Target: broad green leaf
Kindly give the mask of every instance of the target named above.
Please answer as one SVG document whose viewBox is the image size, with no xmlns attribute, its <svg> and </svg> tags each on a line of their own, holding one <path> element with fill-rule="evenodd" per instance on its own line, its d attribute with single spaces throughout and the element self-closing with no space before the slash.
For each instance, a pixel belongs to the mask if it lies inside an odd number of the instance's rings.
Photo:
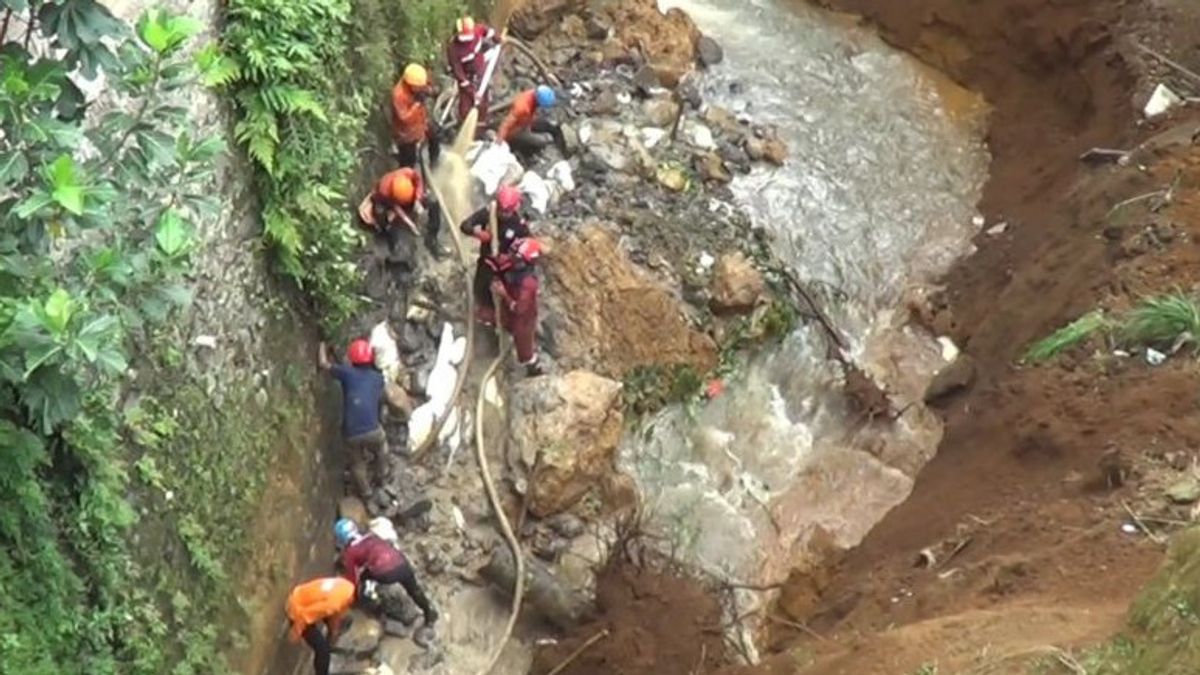
<svg viewBox="0 0 1200 675">
<path fill-rule="evenodd" d="M 84 208 L 84 192 L 82 187 L 76 186 L 67 186 L 56 189 L 52 196 L 55 202 L 74 215 L 82 215 Z"/>
<path fill-rule="evenodd" d="M 20 391 L 20 396 L 44 434 L 51 434 L 57 426 L 73 418 L 80 410 L 80 390 L 75 381 L 57 368 L 40 368 L 32 374 Z"/>
<path fill-rule="evenodd" d="M 40 191 L 36 191 L 23 201 L 16 205 L 13 212 L 17 217 L 23 220 L 29 219 L 33 215 L 55 202 L 53 196 L 48 193 Z"/>
<path fill-rule="evenodd" d="M 13 151 L 8 153 L 0 154 L 0 188 L 16 184 L 25 178 L 28 173 L 28 163 L 23 152 L 19 151 Z"/>
<path fill-rule="evenodd" d="M 140 130 L 135 134 L 139 146 L 151 162 L 158 165 L 168 165 L 173 164 L 175 159 L 174 148 L 174 139 L 162 132 L 151 129 L 146 130 Z"/>
<path fill-rule="evenodd" d="M 52 187 L 57 188 L 77 186 L 74 161 L 69 155 L 63 154 L 56 158 L 54 162 L 48 166 L 46 170 L 47 179 Z"/>
<path fill-rule="evenodd" d="M 110 344 L 101 347 L 96 354 L 95 363 L 105 369 L 111 374 L 122 374 L 128 367 L 128 363 L 125 354 L 116 346 Z"/>
<path fill-rule="evenodd" d="M 155 235 L 159 249 L 167 256 L 174 257 L 186 251 L 190 244 L 191 236 L 187 225 L 174 210 L 169 209 L 163 213 L 158 222 Z"/>
<path fill-rule="evenodd" d="M 54 291 L 46 301 L 43 310 L 46 321 L 46 327 L 53 333 L 59 334 L 64 332 L 74 312 L 74 303 L 69 293 L 61 288 Z"/>
<path fill-rule="evenodd" d="M 0 0 L 0 7 L 4 7 L 15 12 L 22 12 L 26 10 L 28 6 L 27 0 Z"/>
<path fill-rule="evenodd" d="M 28 379 L 32 373 L 45 364 L 48 360 L 62 352 L 62 346 L 57 344 L 48 342 L 28 349 L 25 354 L 25 371 L 23 378 Z"/>
<path fill-rule="evenodd" d="M 137 22 L 136 30 L 140 39 L 155 52 L 159 54 L 164 54 L 170 46 L 170 34 L 164 19 L 164 13 L 158 9 L 145 12 Z"/>
</svg>

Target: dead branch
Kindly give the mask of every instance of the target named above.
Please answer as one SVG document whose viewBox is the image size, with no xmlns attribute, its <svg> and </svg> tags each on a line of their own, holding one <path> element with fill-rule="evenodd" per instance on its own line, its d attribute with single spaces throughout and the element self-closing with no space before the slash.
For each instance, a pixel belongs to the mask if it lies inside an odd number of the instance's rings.
<svg viewBox="0 0 1200 675">
<path fill-rule="evenodd" d="M 557 675 L 562 671 L 585 651 L 593 645 L 609 635 L 609 629 L 604 629 L 591 637 L 556 666 L 551 670 L 546 675 Z"/>
<path fill-rule="evenodd" d="M 947 556 L 946 558 L 936 565 L 937 569 L 943 567 L 956 557 L 973 541 L 973 537 L 967 536 L 960 540 Z"/>
<path fill-rule="evenodd" d="M 1200 75 L 1190 69 L 1162 54 L 1152 49 L 1141 44 L 1136 44 L 1138 49 L 1165 64 L 1190 80 L 1195 84 L 1200 85 Z"/>
<path fill-rule="evenodd" d="M 829 643 L 832 641 L 818 633 L 803 623 L 782 618 L 771 614 L 767 614 L 767 619 L 785 626 L 797 629 L 803 632 L 813 638 L 819 641 Z"/>
<path fill-rule="evenodd" d="M 1112 207 L 1106 214 L 1104 219 L 1106 220 L 1112 217 L 1119 210 L 1127 206 L 1154 198 L 1166 196 L 1169 190 L 1163 189 L 1143 194 L 1120 202 Z"/>
<path fill-rule="evenodd" d="M 1162 537 L 1151 531 L 1139 515 L 1133 511 L 1131 507 L 1122 499 L 1121 505 L 1125 511 L 1130 517 L 1138 528 L 1149 538 L 1156 543 L 1163 546 L 1166 542 Z"/>
</svg>

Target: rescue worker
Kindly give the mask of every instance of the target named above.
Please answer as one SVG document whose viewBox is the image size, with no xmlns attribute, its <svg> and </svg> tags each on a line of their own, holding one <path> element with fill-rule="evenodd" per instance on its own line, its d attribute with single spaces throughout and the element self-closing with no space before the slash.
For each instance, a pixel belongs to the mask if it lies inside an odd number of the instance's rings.
<svg viewBox="0 0 1200 675">
<path fill-rule="evenodd" d="M 396 145 L 396 157 L 401 167 L 419 167 L 419 149 L 422 144 L 428 144 L 431 162 L 436 161 L 439 153 L 439 145 L 436 131 L 432 125 L 426 104 L 432 89 L 427 71 L 423 66 L 414 63 L 405 67 L 401 78 L 392 89 L 392 121 L 393 139 Z"/>
<path fill-rule="evenodd" d="M 473 107 L 479 107 L 479 119 L 482 124 L 488 110 L 490 97 L 486 91 L 481 93 L 477 90 L 482 84 L 481 80 L 485 72 L 487 61 L 485 54 L 500 42 L 495 30 L 482 23 L 478 23 L 468 16 L 464 16 L 456 21 L 456 33 L 447 46 L 447 56 L 450 68 L 458 87 L 457 113 L 459 122 L 463 121 Z"/>
<path fill-rule="evenodd" d="M 385 389 L 385 377 L 374 365 L 374 353 L 366 339 L 356 339 L 349 344 L 347 355 L 349 364 L 332 363 L 327 344 L 321 343 L 318 353 L 318 366 L 324 370 L 328 370 L 341 385 L 343 397 L 342 435 L 351 465 L 351 475 L 361 499 L 370 500 L 372 486 L 368 471 L 368 454 L 375 453 L 376 471 L 381 480 L 386 477 L 388 470 L 388 448 L 386 436 L 381 424 L 380 415 Z"/>
<path fill-rule="evenodd" d="M 426 627 L 432 627 L 438 618 L 438 613 L 418 583 L 412 566 L 406 557 L 389 542 L 372 533 L 361 533 L 353 521 L 342 518 L 335 523 L 335 539 L 342 550 L 341 559 L 344 575 L 358 590 L 364 581 L 373 581 L 378 584 L 400 584 L 423 613 Z"/>
<path fill-rule="evenodd" d="M 436 201 L 426 194 L 420 172 L 413 167 L 401 167 L 382 176 L 374 189 L 360 204 L 358 212 L 363 222 L 387 236 L 390 254 L 396 255 L 401 241 L 401 227 L 406 228 L 415 235 L 420 236 L 416 223 L 421 210 L 425 210 L 427 220 L 424 237 L 426 246 L 433 255 L 439 258 L 442 254 L 437 239 L 441 218 L 441 210 Z"/>
<path fill-rule="evenodd" d="M 313 651 L 313 664 L 316 675 L 329 675 L 332 646 L 335 642 L 343 616 L 355 601 L 355 585 L 348 580 L 338 577 L 329 577 L 316 579 L 297 585 L 289 595 L 285 611 L 291 622 L 290 638 L 296 642 L 302 637 Z M 324 632 L 319 624 L 325 624 Z"/>
<path fill-rule="evenodd" d="M 501 254 L 495 259 L 497 279 L 492 283 L 492 290 L 498 302 L 503 302 L 503 309 L 500 313 L 502 327 L 512 336 L 519 363 L 525 366 L 527 376 L 534 377 L 544 373 L 538 362 L 536 339 L 539 283 L 535 266 L 540 257 L 541 247 L 537 240 L 526 237 L 515 240 L 509 254 Z"/>
<path fill-rule="evenodd" d="M 545 85 L 540 85 L 534 89 L 525 91 L 517 95 L 508 114 L 501 124 L 497 132 L 497 139 L 507 144 L 515 151 L 524 155 L 530 155 L 542 149 L 548 142 L 543 134 L 549 135 L 565 158 L 568 154 L 565 138 L 559 125 L 538 113 L 555 105 L 557 97 L 553 89 Z"/>
<path fill-rule="evenodd" d="M 484 206 L 460 224 L 460 231 L 479 240 L 480 248 L 476 264 L 473 284 L 476 306 L 476 318 L 482 325 L 495 326 L 495 311 L 491 290 L 493 278 L 493 266 L 489 261 L 491 254 L 490 207 Z M 528 221 L 521 215 L 522 192 L 514 186 L 501 186 L 496 193 L 497 232 L 500 238 L 498 249 L 500 253 L 508 253 L 514 241 L 530 234 Z"/>
</svg>

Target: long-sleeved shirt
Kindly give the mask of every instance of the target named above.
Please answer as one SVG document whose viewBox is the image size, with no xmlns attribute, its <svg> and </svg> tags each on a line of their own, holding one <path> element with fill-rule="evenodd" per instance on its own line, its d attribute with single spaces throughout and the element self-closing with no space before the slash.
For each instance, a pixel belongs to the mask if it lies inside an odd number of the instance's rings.
<svg viewBox="0 0 1200 675">
<path fill-rule="evenodd" d="M 515 240 L 529 236 L 529 223 L 518 212 L 510 214 L 497 213 L 497 228 L 500 239 L 498 250 L 502 253 L 508 252 Z M 473 235 L 476 229 L 488 230 L 490 218 L 490 207 L 485 207 L 478 210 L 460 224 L 460 230 L 463 234 Z M 484 257 L 491 255 L 491 248 L 489 243 L 481 242 L 480 249 L 480 255 Z"/>
<path fill-rule="evenodd" d="M 461 83 L 465 82 L 473 86 L 477 85 L 476 78 L 482 75 L 485 68 L 484 54 L 487 46 L 495 40 L 495 30 L 483 24 L 477 24 L 475 28 L 475 36 L 473 40 L 467 41 L 460 41 L 457 36 L 452 37 L 447 46 L 447 58 L 451 69 L 457 81 Z"/>
<path fill-rule="evenodd" d="M 411 88 L 401 80 L 394 87 L 392 91 L 392 116 L 393 138 L 399 143 L 416 143 L 425 140 L 429 129 L 428 113 L 425 104 L 416 98 Z"/>
<path fill-rule="evenodd" d="M 517 95 L 507 115 L 499 127 L 497 134 L 499 140 L 507 143 L 518 133 L 530 127 L 535 120 L 538 107 L 535 90 L 530 89 Z"/>
<path fill-rule="evenodd" d="M 341 558 L 344 569 L 344 576 L 357 587 L 364 572 L 370 577 L 386 573 L 406 563 L 404 555 L 388 542 L 373 534 L 366 534 L 346 546 Z"/>
</svg>

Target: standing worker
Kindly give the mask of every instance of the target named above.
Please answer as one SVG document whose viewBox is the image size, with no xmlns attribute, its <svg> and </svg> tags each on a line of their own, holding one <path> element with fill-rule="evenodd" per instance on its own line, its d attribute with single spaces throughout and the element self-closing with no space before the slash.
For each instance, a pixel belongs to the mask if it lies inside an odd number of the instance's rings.
<svg viewBox="0 0 1200 675">
<path fill-rule="evenodd" d="M 292 624 L 290 636 L 294 642 L 302 638 L 313 650 L 313 664 L 316 675 L 329 675 L 332 646 L 335 642 L 342 619 L 355 600 L 355 585 L 339 576 L 311 580 L 294 587 L 288 598 L 286 612 Z M 325 623 L 325 631 L 319 626 Z"/>
<path fill-rule="evenodd" d="M 423 66 L 414 63 L 405 67 L 401 78 L 392 89 L 392 122 L 393 138 L 397 150 L 396 157 L 401 167 L 417 167 L 419 163 L 419 149 L 422 144 L 428 144 L 430 153 L 430 161 L 435 162 L 439 153 L 439 145 L 436 132 L 431 123 L 426 104 L 431 92 L 431 87 L 427 70 Z"/>
<path fill-rule="evenodd" d="M 344 570 L 343 574 L 357 589 L 363 581 L 373 581 L 379 584 L 400 584 L 423 613 L 426 627 L 432 627 L 438 618 L 438 614 L 418 582 L 410 562 L 396 547 L 373 533 L 360 533 L 354 521 L 340 518 L 335 524 L 335 538 L 342 551 L 341 559 Z"/>
<path fill-rule="evenodd" d="M 486 118 L 490 99 L 486 91 L 479 93 L 480 81 L 487 67 L 486 53 L 500 42 L 494 30 L 483 23 L 478 23 L 468 16 L 464 16 L 456 21 L 456 33 L 447 46 L 447 56 L 450 68 L 458 86 L 458 121 L 463 122 L 473 107 L 479 107 L 479 118 L 481 122 Z"/>
<path fill-rule="evenodd" d="M 534 89 L 527 90 L 517 95 L 508 114 L 499 127 L 497 134 L 498 140 L 508 144 L 515 151 L 525 155 L 531 155 L 542 149 L 552 139 L 564 157 L 568 155 L 565 138 L 559 125 L 538 113 L 555 105 L 558 98 L 553 89 L 546 85 L 540 85 Z M 549 140 L 541 134 L 549 135 Z"/>
<path fill-rule="evenodd" d="M 385 389 L 385 377 L 374 365 L 374 353 L 366 339 L 356 339 L 350 343 L 347 354 L 349 365 L 332 363 L 326 343 L 321 344 L 318 353 L 318 366 L 324 370 L 328 370 L 341 385 L 343 396 L 342 435 L 351 464 L 351 474 L 361 498 L 365 501 L 370 499 L 372 487 L 368 472 L 368 454 L 374 453 L 378 477 L 383 480 L 388 472 L 388 448 L 385 434 L 380 421 L 381 405 Z"/>
<path fill-rule="evenodd" d="M 497 269 L 498 277 L 492 284 L 492 290 L 498 301 L 504 303 L 504 309 L 501 313 L 502 326 L 512 337 L 519 363 L 525 366 L 527 376 L 534 377 L 544 373 L 539 365 L 536 344 L 536 333 L 538 314 L 538 297 L 539 285 L 535 265 L 540 257 L 541 247 L 537 240 L 527 237 L 515 240 L 510 253 L 497 255 Z"/>
<path fill-rule="evenodd" d="M 384 233 L 388 240 L 389 250 L 395 256 L 400 244 L 400 227 L 405 227 L 415 235 L 419 235 L 416 221 L 421 210 L 425 211 L 427 219 L 424 236 L 426 247 L 436 257 L 443 255 L 438 245 L 437 238 L 440 229 L 441 213 L 440 205 L 429 195 L 425 193 L 422 179 L 419 171 L 411 167 L 403 167 L 387 173 L 379 180 L 375 188 L 360 204 L 358 212 L 364 223 Z"/>
<path fill-rule="evenodd" d="M 476 318 L 482 325 L 495 326 L 495 311 L 491 290 L 493 278 L 493 265 L 490 260 L 491 256 L 490 207 L 485 206 L 474 213 L 460 225 L 460 231 L 479 240 L 480 249 L 476 264 L 473 284 L 476 306 Z M 511 186 L 501 186 L 496 193 L 497 232 L 500 238 L 498 249 L 500 253 L 508 253 L 517 239 L 529 236 L 529 225 L 520 212 L 522 193 L 518 188 Z"/>
</svg>

